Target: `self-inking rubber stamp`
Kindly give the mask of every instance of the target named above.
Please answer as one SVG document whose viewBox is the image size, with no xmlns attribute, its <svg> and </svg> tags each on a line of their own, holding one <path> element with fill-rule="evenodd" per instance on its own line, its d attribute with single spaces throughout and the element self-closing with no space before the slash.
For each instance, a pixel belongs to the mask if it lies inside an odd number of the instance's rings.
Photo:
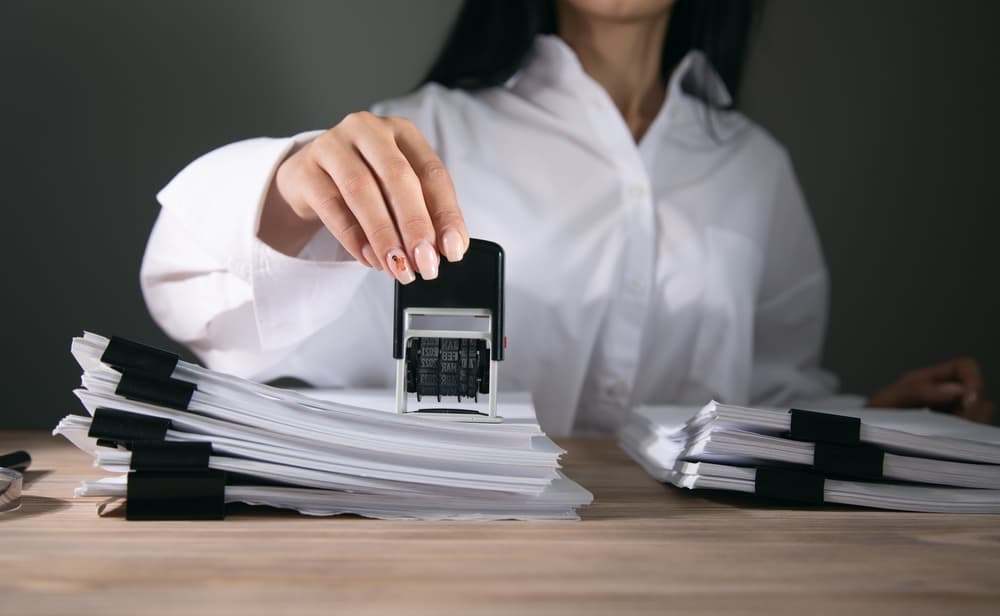
<svg viewBox="0 0 1000 616">
<path fill-rule="evenodd" d="M 396 390 L 396 408 L 398 413 L 407 414 L 408 394 L 415 394 L 419 403 L 425 397 L 434 397 L 439 404 L 443 398 L 471 399 L 478 402 L 480 393 L 488 395 L 488 414 L 471 409 L 451 408 L 427 408 L 409 412 L 430 418 L 480 422 L 501 422 L 496 411 L 498 362 L 502 360 L 506 341 L 503 331 L 504 283 L 504 254 L 499 244 L 472 238 L 467 252 L 460 262 L 441 261 L 437 278 L 429 281 L 418 279 L 407 285 L 395 283 L 394 332 L 393 356 L 397 361 Z"/>
</svg>

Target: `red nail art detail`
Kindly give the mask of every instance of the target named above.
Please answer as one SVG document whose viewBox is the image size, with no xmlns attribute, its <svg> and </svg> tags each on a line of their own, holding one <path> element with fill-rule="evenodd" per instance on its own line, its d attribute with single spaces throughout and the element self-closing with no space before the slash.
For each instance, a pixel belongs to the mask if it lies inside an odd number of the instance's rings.
<svg viewBox="0 0 1000 616">
<path fill-rule="evenodd" d="M 391 258 L 394 267 L 396 271 L 401 273 L 405 271 L 407 267 L 405 258 L 401 257 L 397 255 L 392 255 Z"/>
</svg>

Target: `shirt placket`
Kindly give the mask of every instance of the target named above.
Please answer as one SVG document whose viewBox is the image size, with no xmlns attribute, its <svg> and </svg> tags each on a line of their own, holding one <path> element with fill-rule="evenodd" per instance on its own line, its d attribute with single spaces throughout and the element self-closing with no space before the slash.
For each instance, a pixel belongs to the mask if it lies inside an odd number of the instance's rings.
<svg viewBox="0 0 1000 616">
<path fill-rule="evenodd" d="M 650 304 L 655 242 L 654 202 L 650 177 L 631 134 L 609 97 L 593 83 L 597 91 L 588 96 L 588 111 L 597 136 L 613 155 L 620 180 L 620 195 L 623 221 L 622 232 L 627 235 L 618 272 L 617 289 L 609 289 L 609 302 L 603 334 L 600 339 L 599 362 L 593 368 L 597 417 L 590 418 L 607 428 L 616 425 L 629 407 L 637 375 L 640 368 L 643 332 Z"/>
</svg>

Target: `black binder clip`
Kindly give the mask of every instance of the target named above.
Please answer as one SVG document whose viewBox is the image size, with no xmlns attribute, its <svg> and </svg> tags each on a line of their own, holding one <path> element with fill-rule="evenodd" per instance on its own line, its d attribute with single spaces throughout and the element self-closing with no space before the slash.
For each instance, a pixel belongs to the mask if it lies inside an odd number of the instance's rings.
<svg viewBox="0 0 1000 616">
<path fill-rule="evenodd" d="M 151 416 L 103 407 L 98 407 L 95 412 L 87 435 L 96 439 L 99 446 L 113 447 L 122 446 L 130 450 L 136 442 L 164 442 L 166 432 L 170 429 L 171 423 L 169 419 Z"/>
<path fill-rule="evenodd" d="M 825 478 L 821 475 L 808 470 L 795 468 L 775 467 L 757 467 L 755 474 L 755 494 L 766 497 L 803 503 L 813 505 L 819 505 L 824 503 L 825 493 Z"/>
<path fill-rule="evenodd" d="M 200 520 L 223 519 L 225 515 L 225 494 L 226 474 L 222 471 L 210 469 L 209 465 L 212 448 L 210 442 L 139 442 L 133 446 L 130 466 L 132 470 L 127 476 L 126 515 L 127 520 Z"/>
<path fill-rule="evenodd" d="M 488 394 L 488 412 L 459 408 L 421 409 L 410 413 L 437 419 L 479 422 L 500 422 L 496 409 L 498 362 L 502 360 L 506 341 L 503 331 L 504 283 L 504 254 L 499 244 L 471 238 L 468 251 L 460 262 L 441 261 L 438 278 L 428 281 L 418 279 L 407 285 L 395 284 L 394 333 L 393 357 L 397 360 L 396 391 L 396 409 L 399 414 L 407 414 L 408 394 L 414 393 L 420 402 L 424 396 L 434 396 L 440 404 L 442 396 L 479 401 L 479 394 Z"/>
<path fill-rule="evenodd" d="M 225 490 L 226 476 L 224 472 L 216 470 L 158 470 L 154 471 L 133 471 L 128 474 L 126 505 L 126 520 L 212 520 L 225 518 Z"/>
</svg>

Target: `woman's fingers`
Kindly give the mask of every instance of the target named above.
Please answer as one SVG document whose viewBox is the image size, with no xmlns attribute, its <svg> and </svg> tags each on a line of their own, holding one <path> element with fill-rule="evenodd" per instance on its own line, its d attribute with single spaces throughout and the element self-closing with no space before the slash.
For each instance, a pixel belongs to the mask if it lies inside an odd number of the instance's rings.
<svg viewBox="0 0 1000 616">
<path fill-rule="evenodd" d="M 411 163 L 397 145 L 394 134 L 389 124 L 384 120 L 368 114 L 352 122 L 347 130 L 356 148 L 376 177 L 381 188 L 383 196 L 407 252 L 412 258 L 417 270 L 424 279 L 435 279 L 438 273 L 439 256 L 435 246 L 435 233 L 424 197 L 420 181 Z"/>
<path fill-rule="evenodd" d="M 963 396 L 963 407 L 971 407 L 977 404 L 984 396 L 984 383 L 982 373 L 979 364 L 973 358 L 966 357 L 953 360 L 955 373 L 957 377 L 958 381 L 962 383 L 966 390 Z"/>
<path fill-rule="evenodd" d="M 403 118 L 381 118 L 366 112 L 352 113 L 279 166 L 262 218 L 268 233 L 258 232 L 261 237 L 277 236 L 271 241 L 293 255 L 308 239 L 308 232 L 322 223 L 357 261 L 384 269 L 405 285 L 415 279 L 415 269 L 425 279 L 436 279 L 442 253 L 451 261 L 461 260 L 469 245 L 468 233 L 458 205 L 453 184 L 442 162 L 414 125 Z"/>
<path fill-rule="evenodd" d="M 944 362 L 916 371 L 912 374 L 922 379 L 932 381 L 960 383 L 963 389 L 962 396 L 962 406 L 971 407 L 984 397 L 984 383 L 981 370 L 977 361 L 969 357 L 961 357 Z"/>
<path fill-rule="evenodd" d="M 348 209 L 362 229 L 372 252 L 388 271 L 404 285 L 415 280 L 415 274 L 403 246 L 394 221 L 383 196 L 380 184 L 358 151 L 339 134 L 329 132 L 320 137 L 325 139 L 316 155 L 321 165 L 335 184 Z M 340 240 L 339 229 L 327 227 Z"/>
<path fill-rule="evenodd" d="M 352 256 L 362 263 L 375 267 L 376 263 L 371 262 L 365 255 L 365 248 L 368 244 L 366 234 L 342 197 L 340 192 L 325 170 L 314 164 L 303 166 L 299 184 L 303 199 L 323 224 Z"/>
<path fill-rule="evenodd" d="M 952 381 L 943 381 L 923 380 L 913 384 L 911 391 L 907 392 L 909 400 L 906 406 L 920 407 L 925 406 L 933 408 L 938 407 L 946 407 L 953 404 L 963 396 L 965 389 L 962 384 Z"/>
<path fill-rule="evenodd" d="M 992 423 L 994 418 L 996 409 L 995 405 L 992 401 L 984 400 L 970 406 L 962 409 L 956 412 L 957 415 L 970 420 L 982 423 Z"/>
<path fill-rule="evenodd" d="M 894 407 L 928 407 L 943 410 L 968 411 L 972 414 L 985 415 L 987 409 L 991 415 L 993 411 L 992 403 L 986 400 L 982 375 L 979 365 L 973 358 L 959 358 L 908 373 L 891 385 L 877 392 L 869 401 L 869 406 Z"/>
<path fill-rule="evenodd" d="M 953 382 L 938 382 L 911 373 L 892 384 L 880 390 L 868 400 L 867 406 L 879 408 L 901 408 L 944 407 L 950 405 L 960 398 L 964 390 L 961 385 Z"/>
<path fill-rule="evenodd" d="M 451 262 L 460 261 L 468 247 L 468 233 L 458 204 L 453 182 L 443 163 L 436 153 L 413 123 L 404 118 L 392 118 L 391 122 L 399 149 L 410 163 L 418 179 L 426 209 L 434 229 L 437 249 Z"/>
</svg>

